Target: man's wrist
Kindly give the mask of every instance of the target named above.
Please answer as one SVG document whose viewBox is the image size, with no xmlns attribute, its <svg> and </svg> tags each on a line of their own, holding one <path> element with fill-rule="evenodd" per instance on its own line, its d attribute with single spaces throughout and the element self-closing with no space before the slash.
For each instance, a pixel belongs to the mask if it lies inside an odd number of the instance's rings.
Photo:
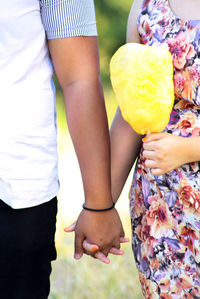
<svg viewBox="0 0 200 299">
<path fill-rule="evenodd" d="M 112 210 L 115 206 L 115 204 L 113 201 L 112 205 L 106 208 L 97 209 L 91 208 L 87 206 L 84 204 L 82 205 L 83 209 L 88 210 L 86 211 L 99 212 L 103 212 Z"/>
<path fill-rule="evenodd" d="M 84 205 L 87 207 L 91 208 L 92 209 L 106 209 L 112 206 L 113 204 L 113 202 L 112 197 L 111 197 L 107 199 L 106 200 L 105 196 L 101 196 L 103 197 L 97 199 L 96 197 L 90 198 L 86 198 L 85 201 Z"/>
</svg>

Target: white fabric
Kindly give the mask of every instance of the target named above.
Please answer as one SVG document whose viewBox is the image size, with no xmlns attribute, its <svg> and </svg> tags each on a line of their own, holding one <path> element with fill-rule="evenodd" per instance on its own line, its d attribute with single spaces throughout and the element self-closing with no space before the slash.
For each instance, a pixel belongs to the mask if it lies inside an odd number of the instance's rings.
<svg viewBox="0 0 200 299">
<path fill-rule="evenodd" d="M 0 198 L 9 205 L 14 208 L 21 208 L 34 206 L 49 200 L 57 194 L 59 186 L 57 174 L 56 123 L 55 122 L 56 117 L 54 94 L 51 81 L 53 69 L 49 58 L 44 29 L 41 21 L 39 0 L 10 0 L 8 1 L 0 1 L 0 80 L 1 87 L 0 90 Z"/>
<path fill-rule="evenodd" d="M 80 36 L 96 36 L 97 34 L 96 21 L 95 17 L 94 0 L 40 0 L 42 21 L 47 35 L 48 39 L 52 39 L 65 37 Z"/>
</svg>

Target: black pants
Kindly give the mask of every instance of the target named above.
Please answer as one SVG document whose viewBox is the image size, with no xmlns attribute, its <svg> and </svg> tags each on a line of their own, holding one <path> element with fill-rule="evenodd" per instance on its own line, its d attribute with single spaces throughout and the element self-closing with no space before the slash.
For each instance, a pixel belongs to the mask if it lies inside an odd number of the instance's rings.
<svg viewBox="0 0 200 299">
<path fill-rule="evenodd" d="M 57 209 L 57 199 L 55 198 L 48 202 L 35 207 L 23 209 L 13 209 L 0 200 L 0 299 L 45 299 L 48 297 L 50 289 L 49 277 L 51 272 L 51 261 L 56 259 L 56 252 L 54 239 Z"/>
</svg>

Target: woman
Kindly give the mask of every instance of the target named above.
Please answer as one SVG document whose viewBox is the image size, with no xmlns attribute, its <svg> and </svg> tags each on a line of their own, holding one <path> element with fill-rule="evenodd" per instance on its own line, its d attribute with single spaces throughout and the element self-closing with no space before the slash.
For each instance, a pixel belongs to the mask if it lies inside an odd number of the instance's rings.
<svg viewBox="0 0 200 299">
<path fill-rule="evenodd" d="M 111 128 L 112 182 L 113 199 L 117 201 L 131 168 L 138 155 L 139 155 L 130 192 L 130 199 L 132 230 L 132 245 L 144 297 L 153 299 L 160 298 L 172 299 L 193 298 L 200 298 L 200 169 L 200 139 L 200 94 L 199 90 L 200 72 L 200 2 L 195 0 L 135 0 L 129 16 L 127 35 L 127 42 L 136 42 L 156 46 L 166 44 L 173 57 L 174 73 L 175 101 L 169 123 L 163 132 L 156 134 L 151 134 L 143 139 L 124 121 L 118 108 Z"/>
<path fill-rule="evenodd" d="M 200 234 L 200 171 L 199 167 L 200 153 L 200 95 L 199 91 L 200 75 L 200 2 L 193 0 L 188 1 L 182 0 L 148 0 L 144 1 L 136 0 L 133 5 L 129 18 L 127 36 L 127 42 L 138 42 L 148 45 L 158 46 L 162 44 L 167 44 L 173 58 L 174 72 L 175 102 L 168 125 L 162 133 L 149 135 L 143 139 L 144 142 L 141 147 L 141 137 L 136 134 L 123 119 L 118 108 L 111 130 L 112 160 L 112 181 L 114 198 L 118 198 L 133 162 L 140 151 L 130 192 L 130 201 L 133 239 L 132 243 L 136 264 L 139 271 L 139 276 L 145 298 L 200 298 L 200 248 L 199 244 Z"/>
</svg>

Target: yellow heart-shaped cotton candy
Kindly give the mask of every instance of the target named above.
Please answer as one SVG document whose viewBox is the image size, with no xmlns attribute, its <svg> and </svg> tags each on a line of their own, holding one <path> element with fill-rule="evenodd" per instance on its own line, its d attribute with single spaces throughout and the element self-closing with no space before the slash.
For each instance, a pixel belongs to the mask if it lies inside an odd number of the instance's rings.
<svg viewBox="0 0 200 299">
<path fill-rule="evenodd" d="M 172 57 L 168 49 L 163 47 L 150 46 L 134 43 L 128 43 L 118 49 L 111 59 L 110 68 L 112 86 L 115 92 L 118 103 L 124 119 L 129 123 L 138 134 L 144 134 L 161 131 L 165 128 L 169 121 L 171 111 L 173 106 L 174 100 L 173 70 Z"/>
</svg>

